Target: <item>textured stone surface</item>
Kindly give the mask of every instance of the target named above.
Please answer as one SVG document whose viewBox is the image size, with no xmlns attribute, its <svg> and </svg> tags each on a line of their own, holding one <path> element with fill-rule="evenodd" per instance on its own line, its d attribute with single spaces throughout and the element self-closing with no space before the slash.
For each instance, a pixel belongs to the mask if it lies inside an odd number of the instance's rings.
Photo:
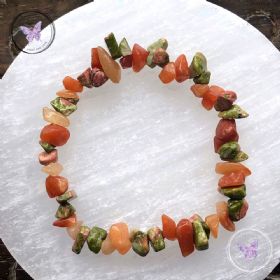
<svg viewBox="0 0 280 280">
<path fill-rule="evenodd" d="M 149 1 L 123 0 L 96 0 L 94 4 L 90 4 L 71 13 L 55 22 L 57 33 L 54 43 L 47 51 L 37 55 L 20 55 L 9 69 L 1 82 L 1 160 L 2 164 L 0 198 L 0 234 L 8 248 L 23 267 L 35 279 L 143 279 L 143 272 L 148 279 L 187 279 L 263 279 L 280 260 L 280 240 L 277 226 L 280 222 L 278 155 L 275 151 L 280 142 L 277 136 L 279 122 L 277 115 L 280 100 L 278 91 L 280 70 L 279 63 L 271 63 L 280 59 L 280 54 L 259 32 L 235 16 L 217 7 L 202 1 L 177 1 L 176 6 L 170 1 L 154 1 L 152 7 Z M 273 261 L 263 270 L 246 276 L 240 271 L 233 267 L 226 256 L 226 247 L 231 234 L 222 230 L 218 240 L 211 240 L 208 252 L 197 252 L 187 259 L 181 258 L 177 242 L 167 242 L 167 249 L 142 259 L 131 252 L 121 257 L 115 253 L 109 256 L 94 256 L 86 249 L 77 257 L 71 251 L 72 241 L 64 231 L 51 226 L 57 205 L 54 201 L 47 198 L 44 186 L 44 176 L 36 159 L 40 148 L 37 143 L 40 130 L 44 123 L 41 117 L 41 110 L 55 96 L 55 92 L 60 89 L 63 77 L 68 74 L 77 75 L 90 64 L 90 47 L 103 44 L 103 37 L 112 30 L 120 40 L 125 35 L 130 43 L 137 42 L 145 47 L 159 37 L 165 37 L 170 41 L 169 53 L 172 59 L 182 52 L 186 53 L 189 60 L 198 49 L 207 55 L 212 73 L 212 82 L 238 92 L 240 104 L 250 113 L 250 118 L 237 123 L 242 148 L 251 156 L 248 162 L 254 173 L 248 180 L 248 200 L 250 207 L 247 218 L 237 224 L 237 230 L 252 227 L 262 230 L 270 237 L 274 250 Z M 148 228 L 154 225 L 160 225 L 160 215 L 164 212 L 178 219 L 197 212 L 204 216 L 214 211 L 216 201 L 222 198 L 216 190 L 218 177 L 213 172 L 218 158 L 213 151 L 212 139 L 218 118 L 215 111 L 206 112 L 188 89 L 191 83 L 162 85 L 157 76 L 160 69 L 145 69 L 137 75 L 128 70 L 123 71 L 122 81 L 118 86 L 108 82 L 101 89 L 85 90 L 78 106 L 78 111 L 71 116 L 71 137 L 67 145 L 60 149 L 60 160 L 65 168 L 62 175 L 68 177 L 71 188 L 76 189 L 79 197 L 73 203 L 81 217 L 89 226 L 96 224 L 107 229 L 111 223 L 125 221 L 132 227 Z"/>
</svg>

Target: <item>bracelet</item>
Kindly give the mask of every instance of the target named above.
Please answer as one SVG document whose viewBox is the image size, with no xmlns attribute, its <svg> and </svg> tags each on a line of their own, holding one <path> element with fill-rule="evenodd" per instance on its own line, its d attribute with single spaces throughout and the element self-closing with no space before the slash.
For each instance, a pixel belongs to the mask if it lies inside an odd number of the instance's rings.
<svg viewBox="0 0 280 280">
<path fill-rule="evenodd" d="M 64 88 L 56 93 L 57 97 L 50 103 L 54 110 L 43 107 L 43 118 L 48 124 L 41 130 L 39 142 L 44 151 L 39 154 L 39 161 L 43 166 L 42 171 L 48 174 L 45 183 L 47 193 L 50 198 L 55 198 L 59 205 L 55 215 L 57 220 L 52 223 L 57 227 L 65 227 L 69 235 L 74 241 L 72 251 L 79 255 L 86 241 L 90 250 L 96 254 L 101 251 L 106 255 L 110 254 L 116 250 L 122 255 L 127 253 L 131 248 L 140 256 L 146 256 L 149 252 L 151 246 L 156 253 L 166 247 L 165 240 L 177 240 L 183 257 L 188 256 L 195 250 L 204 250 L 209 248 L 210 232 L 214 239 L 218 237 L 219 224 L 228 231 L 235 231 L 235 222 L 245 217 L 249 205 L 245 199 L 246 193 L 245 177 L 251 174 L 250 170 L 240 162 L 247 160 L 249 155 L 242 151 L 238 143 L 239 137 L 237 132 L 235 119 L 248 118 L 248 113 L 235 103 L 237 96 L 235 92 L 225 90 L 218 86 L 209 84 L 211 74 L 208 70 L 206 57 L 200 52 L 195 54 L 189 66 L 185 54 L 179 55 L 175 61 L 171 63 L 167 51 L 168 43 L 166 39 L 158 39 L 146 49 L 137 44 L 131 49 L 125 37 L 118 45 L 115 35 L 111 33 L 104 39 L 109 52 L 100 46 L 91 49 L 91 66 L 75 79 L 67 75 L 63 80 Z M 77 110 L 77 104 L 84 86 L 85 88 L 100 87 L 110 79 L 114 83 L 119 83 L 121 79 L 121 68 L 125 69 L 130 68 L 135 72 L 141 71 L 146 65 L 152 68 L 158 66 L 162 68 L 159 77 L 162 82 L 166 84 L 176 80 L 179 84 L 191 78 L 195 84 L 190 87 L 195 97 L 201 98 L 201 104 L 207 110 L 214 108 L 218 113 L 219 121 L 214 139 L 214 149 L 222 161 L 217 163 L 215 169 L 216 173 L 223 175 L 218 181 L 218 192 L 227 197 L 229 201 L 217 201 L 216 206 L 216 213 L 207 216 L 204 220 L 198 214 L 182 219 L 176 224 L 172 218 L 164 214 L 162 216 L 162 228 L 155 226 L 146 231 L 129 229 L 126 223 L 120 222 L 113 224 L 108 231 L 102 228 L 95 226 L 91 228 L 83 224 L 82 220 L 78 220 L 74 206 L 69 202 L 78 196 L 74 190 L 68 190 L 68 180 L 60 175 L 63 169 L 62 165 L 58 161 L 58 152 L 56 147 L 66 144 L 70 136 L 70 132 L 67 128 L 70 124 L 68 116 Z M 120 59 L 118 64 L 115 59 Z"/>
</svg>

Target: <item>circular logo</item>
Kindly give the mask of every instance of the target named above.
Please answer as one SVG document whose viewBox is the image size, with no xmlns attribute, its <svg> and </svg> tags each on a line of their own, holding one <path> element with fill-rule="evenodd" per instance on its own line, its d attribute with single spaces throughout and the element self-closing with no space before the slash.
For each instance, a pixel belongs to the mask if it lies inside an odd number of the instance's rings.
<svg viewBox="0 0 280 280">
<path fill-rule="evenodd" d="M 29 54 L 34 54 L 39 53 L 47 49 L 52 43 L 54 39 L 55 35 L 55 28 L 53 23 L 51 19 L 46 15 L 40 12 L 36 11 L 28 11 L 20 14 L 16 17 L 12 24 L 11 33 L 12 40 L 17 49 Z"/>
<path fill-rule="evenodd" d="M 258 230 L 254 229 L 245 229 L 237 232 L 233 235 L 229 242 L 227 250 L 228 256 L 233 265 L 239 269 L 245 272 L 254 272 L 259 270 L 266 266 L 270 261 L 272 257 L 272 244 L 269 238 L 265 234 Z"/>
</svg>

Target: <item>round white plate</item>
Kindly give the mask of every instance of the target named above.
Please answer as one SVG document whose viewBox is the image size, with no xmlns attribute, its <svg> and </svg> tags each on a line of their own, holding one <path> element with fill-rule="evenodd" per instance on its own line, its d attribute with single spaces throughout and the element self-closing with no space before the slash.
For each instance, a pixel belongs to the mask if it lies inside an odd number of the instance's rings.
<svg viewBox="0 0 280 280">
<path fill-rule="evenodd" d="M 279 156 L 280 133 L 279 104 L 280 54 L 266 38 L 251 26 L 236 16 L 216 6 L 203 1 L 180 0 L 175 1 L 165 0 L 98 0 L 82 7 L 55 21 L 56 36 L 50 48 L 37 55 L 20 54 L 1 81 L 1 148 L 0 231 L 1 237 L 13 255 L 26 271 L 36 280 L 103 279 L 263 279 L 278 264 L 280 253 L 279 227 L 280 223 L 280 179 Z M 44 184 L 45 177 L 37 160 L 37 155 L 41 150 L 38 144 L 40 130 L 45 124 L 41 116 L 41 108 L 48 105 L 62 85 L 61 81 L 66 74 L 76 76 L 90 65 L 90 48 L 99 45 L 104 45 L 103 38 L 112 30 L 119 40 L 125 36 L 131 45 L 136 42 L 145 47 L 160 37 L 166 37 L 169 42 L 168 51 L 172 59 L 184 52 L 190 61 L 196 51 L 203 51 L 209 60 L 209 68 L 212 72 L 211 83 L 238 92 L 238 103 L 251 114 L 249 118 L 237 121 L 241 147 L 251 156 L 246 163 L 254 173 L 247 179 L 249 211 L 245 219 L 237 223 L 237 231 L 244 229 L 255 229 L 263 233 L 271 242 L 272 250 L 268 265 L 256 272 L 250 274 L 236 267 L 227 255 L 227 247 L 233 234 L 221 229 L 218 240 L 211 239 L 209 250 L 195 253 L 187 258 L 182 258 L 177 242 L 167 242 L 166 249 L 159 253 L 152 252 L 144 259 L 131 251 L 123 257 L 116 253 L 109 256 L 91 254 L 86 245 L 81 254 L 76 255 L 71 252 L 72 241 L 64 230 L 51 226 L 57 206 L 55 200 L 48 199 Z M 197 212 L 203 217 L 215 211 L 215 201 L 226 199 L 216 191 L 218 177 L 214 171 L 218 156 L 214 154 L 212 141 L 218 120 L 216 111 L 207 112 L 189 90 L 191 83 L 163 85 L 158 78 L 159 68 L 151 69 L 147 67 L 138 74 L 125 70 L 120 84 L 107 83 L 101 88 L 84 91 L 76 113 L 71 116 L 71 137 L 67 145 L 59 149 L 59 158 L 64 167 L 62 175 L 68 178 L 71 186 L 78 192 L 78 198 L 73 203 L 80 218 L 89 226 L 98 225 L 107 229 L 114 222 L 125 221 L 132 227 L 146 229 L 153 225 L 161 225 L 161 214 L 165 213 L 178 220 Z M 264 249 L 260 240 L 258 250 L 260 256 Z M 249 246 L 249 240 L 244 239 L 244 245 Z"/>
</svg>

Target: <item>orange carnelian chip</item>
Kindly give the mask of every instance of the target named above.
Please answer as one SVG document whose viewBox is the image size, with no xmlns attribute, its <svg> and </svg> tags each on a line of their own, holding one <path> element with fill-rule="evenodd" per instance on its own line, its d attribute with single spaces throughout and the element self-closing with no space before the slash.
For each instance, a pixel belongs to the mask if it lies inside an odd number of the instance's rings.
<svg viewBox="0 0 280 280">
<path fill-rule="evenodd" d="M 82 84 L 77 80 L 72 78 L 73 77 L 67 76 L 63 79 L 63 84 L 65 88 L 65 89 L 76 92 L 82 92 L 83 88 Z"/>
<path fill-rule="evenodd" d="M 131 247 L 131 243 L 129 237 L 129 231 L 128 226 L 124 223 L 117 223 L 112 225 L 109 232 L 109 236 L 112 243 L 113 247 L 117 249 L 119 253 L 123 255 L 127 253 L 130 249 Z"/>
<path fill-rule="evenodd" d="M 175 61 L 175 66 L 176 78 L 175 76 L 176 81 L 180 83 L 184 81 L 189 78 L 189 69 L 187 60 L 185 55 L 183 54 L 182 54 L 178 56 L 178 57 Z"/>
<path fill-rule="evenodd" d="M 207 85 L 199 84 L 195 84 L 191 86 L 191 90 L 196 97 L 202 98 L 205 93 L 209 91 L 209 86 Z"/>
<path fill-rule="evenodd" d="M 164 83 L 166 84 L 172 82 L 175 78 L 175 64 L 172 62 L 170 62 L 166 65 L 165 65 L 159 75 L 160 80 Z"/>
<path fill-rule="evenodd" d="M 91 51 L 91 67 L 94 68 L 96 67 L 102 70 L 102 67 L 99 59 L 98 52 L 98 48 L 92 48 Z"/>
<path fill-rule="evenodd" d="M 218 236 L 219 220 L 218 216 L 216 215 L 218 214 L 214 214 L 207 216 L 205 219 L 206 224 L 207 224 L 210 229 L 211 233 L 214 238 L 217 238 Z"/>
<path fill-rule="evenodd" d="M 61 195 L 67 191 L 68 187 L 68 181 L 65 177 L 59 176 L 53 176 L 49 175 L 46 179 L 45 183 L 46 187 L 46 190 L 50 198 L 53 198 L 57 196 Z"/>
<path fill-rule="evenodd" d="M 44 127 L 41 132 L 40 137 L 42 141 L 42 142 L 46 142 L 52 145 L 57 146 L 61 146 L 67 143 L 68 140 L 70 136 L 70 133 L 68 129 L 59 125 L 55 124 L 49 124 Z"/>
<path fill-rule="evenodd" d="M 232 172 L 228 174 L 227 174 L 220 178 L 218 183 L 219 187 L 223 188 L 228 187 L 239 186 L 244 184 L 245 180 L 245 176 L 243 172 L 242 171 L 238 171 L 236 172 Z"/>
<path fill-rule="evenodd" d="M 163 235 L 166 239 L 171 240 L 175 240 L 177 235 L 176 232 L 176 224 L 174 220 L 168 216 L 164 214 L 162 216 L 162 225 Z"/>
<path fill-rule="evenodd" d="M 101 249 L 103 254 L 106 255 L 108 255 L 114 252 L 115 250 L 115 249 L 110 239 L 109 234 L 108 234 L 106 238 L 102 243 Z"/>
<path fill-rule="evenodd" d="M 237 135 L 238 137 L 238 134 L 236 128 L 236 124 L 235 120 L 223 119 L 221 119 L 218 124 L 215 132 L 217 137 L 222 140 L 229 142 L 230 141 L 235 141 Z"/>
<path fill-rule="evenodd" d="M 212 109 L 214 105 L 212 101 L 211 101 L 207 98 L 203 97 L 202 101 L 201 102 L 202 106 L 207 110 L 211 110 Z"/>
<path fill-rule="evenodd" d="M 226 202 L 225 201 L 221 201 L 216 203 L 216 207 L 217 215 L 219 219 L 219 221 L 224 228 L 229 231 L 235 231 L 235 224 L 230 220 L 228 212 L 228 206 Z"/>
<path fill-rule="evenodd" d="M 146 65 L 146 61 L 149 54 L 150 53 L 139 45 L 138 44 L 134 44 L 132 51 L 132 67 L 134 72 L 138 72 Z"/>
<path fill-rule="evenodd" d="M 221 162 L 216 164 L 216 168 L 215 169 L 216 173 L 225 175 L 230 173 L 235 172 L 241 171 L 245 176 L 247 176 L 251 175 L 251 173 L 250 169 L 243 165 L 244 164 L 238 163 L 225 162 Z"/>
<path fill-rule="evenodd" d="M 74 213 L 73 215 L 67 218 L 59 219 L 53 222 L 53 225 L 59 227 L 71 227 L 75 225 L 76 223 L 76 216 Z"/>
<path fill-rule="evenodd" d="M 194 250 L 193 231 L 192 222 L 191 222 L 187 219 L 183 219 L 177 224 L 176 233 L 177 237 L 181 251 L 182 255 L 185 257 L 191 254 Z"/>
<path fill-rule="evenodd" d="M 210 86 L 209 89 L 203 96 L 202 104 L 205 109 L 210 110 L 212 109 L 218 97 L 223 95 L 225 91 L 220 87 L 213 85 L 214 86 Z"/>
</svg>

